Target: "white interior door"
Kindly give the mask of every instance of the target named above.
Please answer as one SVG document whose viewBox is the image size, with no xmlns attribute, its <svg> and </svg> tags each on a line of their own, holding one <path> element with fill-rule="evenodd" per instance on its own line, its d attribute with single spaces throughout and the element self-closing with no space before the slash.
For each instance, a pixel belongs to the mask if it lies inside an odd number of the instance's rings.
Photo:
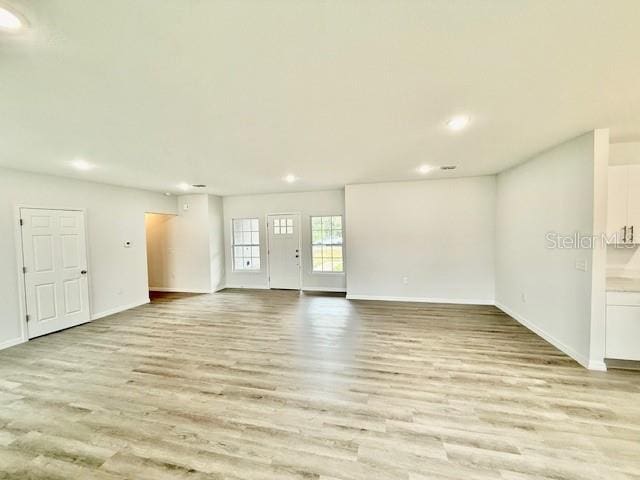
<svg viewBox="0 0 640 480">
<path fill-rule="evenodd" d="M 82 211 L 21 208 L 20 212 L 22 223 L 22 240 L 25 290 L 29 338 L 35 337 L 90 321 L 84 216 Z"/>
<path fill-rule="evenodd" d="M 267 220 L 269 269 L 270 288 L 283 289 L 300 289 L 300 233 L 299 229 L 300 219 L 298 214 L 282 214 L 280 215 L 269 215 Z"/>
</svg>

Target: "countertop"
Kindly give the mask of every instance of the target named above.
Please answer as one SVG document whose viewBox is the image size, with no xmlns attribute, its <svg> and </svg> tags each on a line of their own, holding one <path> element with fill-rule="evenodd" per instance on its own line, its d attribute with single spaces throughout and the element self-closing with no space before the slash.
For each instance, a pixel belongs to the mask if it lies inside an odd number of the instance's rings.
<svg viewBox="0 0 640 480">
<path fill-rule="evenodd" d="M 608 277 L 607 280 L 606 288 L 608 292 L 636 292 L 640 293 L 640 278 L 622 277 Z"/>
</svg>

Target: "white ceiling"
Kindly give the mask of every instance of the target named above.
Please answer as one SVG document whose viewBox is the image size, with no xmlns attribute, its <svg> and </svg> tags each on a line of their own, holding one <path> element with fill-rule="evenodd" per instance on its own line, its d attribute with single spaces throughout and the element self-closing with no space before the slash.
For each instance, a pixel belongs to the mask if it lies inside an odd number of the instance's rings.
<svg viewBox="0 0 640 480">
<path fill-rule="evenodd" d="M 494 0 L 488 1 L 428 0 L 1 0 L 28 18 L 31 29 L 24 35 L 0 35 L 0 165 L 161 191 L 175 191 L 179 182 L 206 183 L 210 193 L 227 194 L 333 188 L 352 183 L 419 178 L 414 169 L 421 164 L 458 164 L 455 173 L 431 173 L 429 177 L 490 174 L 503 170 L 552 145 L 593 128 L 611 126 L 618 141 L 640 139 L 640 9 L 637 0 Z M 456 134 L 446 131 L 445 120 L 458 112 L 471 115 L 472 123 L 466 131 Z M 67 163 L 80 157 L 98 166 L 90 172 L 76 172 Z M 290 186 L 281 179 L 290 172 L 301 179 Z"/>
</svg>

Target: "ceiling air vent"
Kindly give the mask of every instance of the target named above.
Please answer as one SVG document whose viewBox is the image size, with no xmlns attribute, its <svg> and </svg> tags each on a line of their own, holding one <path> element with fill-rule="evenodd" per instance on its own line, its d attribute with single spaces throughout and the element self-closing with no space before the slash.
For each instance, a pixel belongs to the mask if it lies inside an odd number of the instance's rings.
<svg viewBox="0 0 640 480">
<path fill-rule="evenodd" d="M 208 186 L 204 184 L 193 184 L 192 187 L 197 188 L 205 188 Z"/>
<path fill-rule="evenodd" d="M 442 170 L 455 170 L 457 167 L 454 165 L 446 165 L 439 168 Z"/>
</svg>

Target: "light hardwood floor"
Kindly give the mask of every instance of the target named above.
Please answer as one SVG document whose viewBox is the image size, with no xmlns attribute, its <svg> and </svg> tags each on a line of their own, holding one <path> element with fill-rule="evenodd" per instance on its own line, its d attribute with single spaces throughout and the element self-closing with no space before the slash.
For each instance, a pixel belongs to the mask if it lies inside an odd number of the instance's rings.
<svg viewBox="0 0 640 480">
<path fill-rule="evenodd" d="M 302 295 L 293 292 L 228 290 L 212 295 L 166 295 L 147 305 L 0 352 L 0 479 L 277 479 L 369 480 L 486 479 L 519 480 L 534 479 L 640 479 L 640 374 L 634 372 L 591 373 L 493 307 L 347 301 L 338 296 Z"/>
</svg>

